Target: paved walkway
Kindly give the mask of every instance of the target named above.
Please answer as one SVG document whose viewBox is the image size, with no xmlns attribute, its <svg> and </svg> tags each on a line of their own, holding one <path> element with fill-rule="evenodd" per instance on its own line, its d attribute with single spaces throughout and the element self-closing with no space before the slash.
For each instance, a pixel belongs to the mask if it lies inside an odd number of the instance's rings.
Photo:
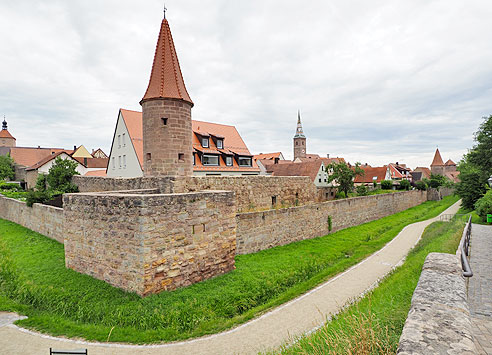
<svg viewBox="0 0 492 355">
<path fill-rule="evenodd" d="M 12 324 L 2 326 L 0 321 L 0 350 L 6 354 L 46 354 L 49 348 L 64 349 L 88 348 L 90 355 L 116 354 L 252 354 L 277 348 L 283 344 L 322 325 L 330 315 L 337 313 L 344 305 L 373 287 L 384 276 L 400 263 L 412 247 L 416 244 L 424 230 L 429 224 L 440 219 L 437 217 L 432 219 L 407 226 L 390 242 L 382 249 L 348 270 L 305 294 L 247 323 L 225 332 L 188 341 L 159 345 L 139 346 L 119 344 L 90 343 L 46 336 L 19 328 Z M 443 214 L 455 214 L 459 208 L 459 202 L 447 209 Z"/>
<path fill-rule="evenodd" d="M 470 265 L 474 274 L 469 280 L 468 291 L 468 300 L 474 328 L 475 343 L 481 354 L 488 354 L 492 355 L 492 226 L 473 224 L 472 227 Z"/>
</svg>

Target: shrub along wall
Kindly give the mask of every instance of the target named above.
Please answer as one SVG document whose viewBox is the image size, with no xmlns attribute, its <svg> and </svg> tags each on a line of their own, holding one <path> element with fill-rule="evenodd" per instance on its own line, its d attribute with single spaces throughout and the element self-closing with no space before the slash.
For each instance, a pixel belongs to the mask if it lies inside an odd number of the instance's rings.
<svg viewBox="0 0 492 355">
<path fill-rule="evenodd" d="M 61 208 L 35 203 L 32 207 L 28 207 L 25 202 L 20 201 L 2 196 L 0 194 L 0 218 L 8 220 L 23 226 L 60 242 L 60 243 L 64 243 L 64 237 L 63 224 L 64 222 L 63 209 Z"/>
<path fill-rule="evenodd" d="M 296 241 L 318 237 L 330 233 L 329 227 L 331 223 L 331 232 L 345 228 L 354 226 L 374 220 L 399 212 L 427 201 L 427 191 L 408 191 L 337 200 L 289 208 L 268 210 L 263 212 L 240 213 L 236 216 L 237 226 L 237 243 L 236 250 L 238 254 L 247 254 L 277 246 L 291 243 Z"/>
</svg>

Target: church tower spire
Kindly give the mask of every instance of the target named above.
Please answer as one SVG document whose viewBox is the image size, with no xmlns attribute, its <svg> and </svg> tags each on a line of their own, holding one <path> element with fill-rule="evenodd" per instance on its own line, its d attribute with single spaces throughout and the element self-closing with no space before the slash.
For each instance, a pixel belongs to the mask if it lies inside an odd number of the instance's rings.
<svg viewBox="0 0 492 355">
<path fill-rule="evenodd" d="M 298 109 L 298 117 L 297 124 L 296 133 L 293 139 L 294 157 L 294 161 L 298 158 L 305 158 L 306 156 L 306 138 L 303 132 L 301 120 L 300 112 Z"/>
<path fill-rule="evenodd" d="M 192 129 L 191 110 L 193 103 L 188 93 L 183 79 L 169 24 L 164 11 L 164 17 L 162 21 L 156 47 L 149 83 L 144 96 L 140 102 L 142 109 L 144 164 L 144 176 L 191 176 L 193 172 L 192 137 Z"/>
<path fill-rule="evenodd" d="M 0 131 L 0 147 L 15 147 L 16 145 L 16 140 L 10 133 L 7 128 L 7 122 L 4 115 L 4 118 L 2 124 L 2 128 Z"/>
</svg>

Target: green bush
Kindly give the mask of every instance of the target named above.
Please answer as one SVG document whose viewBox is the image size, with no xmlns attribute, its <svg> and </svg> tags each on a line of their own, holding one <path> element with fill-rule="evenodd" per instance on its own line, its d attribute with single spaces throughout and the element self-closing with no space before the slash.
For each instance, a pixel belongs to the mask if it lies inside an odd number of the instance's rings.
<svg viewBox="0 0 492 355">
<path fill-rule="evenodd" d="M 356 191 L 358 196 L 367 196 L 369 193 L 368 188 L 364 185 L 359 185 L 361 186 L 357 186 Z"/>
<path fill-rule="evenodd" d="M 384 190 L 391 190 L 393 185 L 392 181 L 388 180 L 382 180 L 381 183 L 381 188 Z"/>
<path fill-rule="evenodd" d="M 51 199 L 51 195 L 49 192 L 45 191 L 35 191 L 31 190 L 27 192 L 26 197 L 26 205 L 31 208 L 34 203 L 44 203 L 50 200 Z"/>
<path fill-rule="evenodd" d="M 429 184 L 431 188 L 437 188 L 437 189 L 442 186 L 446 185 L 448 180 L 445 176 L 437 174 L 431 174 L 430 184 L 429 182 Z"/>
<path fill-rule="evenodd" d="M 488 190 L 486 194 L 476 202 L 475 207 L 477 214 L 481 217 L 483 221 L 486 221 L 487 214 L 492 214 L 492 190 Z"/>
<path fill-rule="evenodd" d="M 409 181 L 407 180 L 401 180 L 400 182 L 399 189 L 402 190 L 410 190 L 411 185 Z"/>
<path fill-rule="evenodd" d="M 422 181 L 418 181 L 415 183 L 415 187 L 419 190 L 423 191 L 427 190 L 427 185 L 424 181 L 420 180 Z"/>
<path fill-rule="evenodd" d="M 56 190 L 65 193 L 69 193 L 78 192 L 78 187 L 71 182 L 72 177 L 79 174 L 76 170 L 77 166 L 77 162 L 57 157 L 54 163 L 49 170 L 46 180 L 48 184 L 50 190 Z"/>
<path fill-rule="evenodd" d="M 36 181 L 35 190 L 38 191 L 46 191 L 47 187 L 47 176 L 44 174 L 39 174 L 37 179 Z"/>
<path fill-rule="evenodd" d="M 0 190 L 19 190 L 21 189 L 19 185 L 20 184 L 4 182 L 0 182 Z"/>
<path fill-rule="evenodd" d="M 13 180 L 15 177 L 14 162 L 10 155 L 6 155 L 4 156 L 0 156 L 0 180 L 8 180 L 6 179 Z"/>
</svg>

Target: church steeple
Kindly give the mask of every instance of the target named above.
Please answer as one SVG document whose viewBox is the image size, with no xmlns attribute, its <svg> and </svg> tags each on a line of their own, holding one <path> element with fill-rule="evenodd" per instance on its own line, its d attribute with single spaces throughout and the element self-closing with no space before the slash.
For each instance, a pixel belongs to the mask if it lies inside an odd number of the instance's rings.
<svg viewBox="0 0 492 355">
<path fill-rule="evenodd" d="M 300 110 L 298 110 L 298 115 L 297 126 L 296 133 L 294 137 L 295 138 L 305 138 L 302 127 L 300 114 Z"/>
<path fill-rule="evenodd" d="M 306 138 L 303 132 L 301 121 L 300 112 L 298 109 L 298 117 L 297 124 L 296 133 L 293 139 L 294 161 L 298 158 L 305 158 L 306 156 Z"/>
</svg>

